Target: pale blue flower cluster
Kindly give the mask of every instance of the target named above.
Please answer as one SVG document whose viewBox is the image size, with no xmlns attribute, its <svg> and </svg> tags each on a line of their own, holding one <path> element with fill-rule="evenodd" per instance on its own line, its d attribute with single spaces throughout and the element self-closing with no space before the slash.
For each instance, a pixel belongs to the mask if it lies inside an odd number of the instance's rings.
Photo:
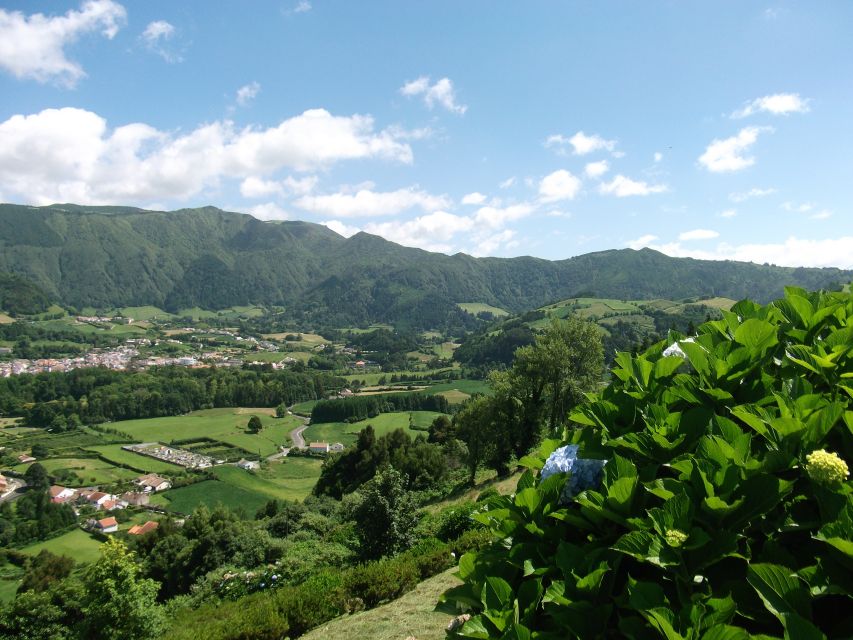
<svg viewBox="0 0 853 640">
<path fill-rule="evenodd" d="M 555 450 L 548 458 L 540 474 L 540 479 L 543 480 L 556 473 L 570 473 L 570 477 L 565 486 L 561 496 L 561 502 L 568 502 L 581 491 L 598 487 L 603 477 L 604 460 L 586 459 L 578 458 L 577 454 L 579 449 L 579 445 L 566 445 Z"/>
</svg>

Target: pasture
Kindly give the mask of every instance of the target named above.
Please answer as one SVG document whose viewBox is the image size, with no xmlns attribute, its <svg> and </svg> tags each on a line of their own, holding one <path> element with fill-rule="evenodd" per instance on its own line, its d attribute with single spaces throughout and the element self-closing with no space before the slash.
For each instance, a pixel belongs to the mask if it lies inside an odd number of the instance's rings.
<svg viewBox="0 0 853 640">
<path fill-rule="evenodd" d="M 140 474 L 131 470 L 115 466 L 103 460 L 96 458 L 50 458 L 39 461 L 51 475 L 63 470 L 72 472 L 77 478 L 76 482 L 63 481 L 65 485 L 75 487 L 102 484 L 109 484 L 134 478 Z M 30 464 L 16 465 L 13 470 L 23 474 Z"/>
<path fill-rule="evenodd" d="M 505 316 L 509 315 L 509 312 L 503 309 L 483 303 L 469 302 L 467 303 L 457 303 L 457 306 L 468 313 L 475 315 L 482 312 L 486 312 L 491 313 L 497 317 Z"/>
<path fill-rule="evenodd" d="M 234 466 L 227 465 L 215 467 L 214 472 L 217 479 L 230 485 L 248 491 L 264 495 L 268 499 L 291 500 L 301 500 L 310 494 L 320 474 L 322 460 L 312 458 L 287 457 L 264 464 L 261 469 L 252 473 Z"/>
<path fill-rule="evenodd" d="M 181 416 L 122 421 L 111 424 L 111 428 L 115 429 L 140 442 L 159 442 L 168 443 L 175 440 L 184 440 L 200 438 L 209 438 L 252 453 L 260 452 L 260 456 L 267 456 L 277 452 L 280 446 L 285 445 L 289 442 L 289 432 L 301 424 L 300 420 L 292 416 L 278 419 L 273 416 L 275 410 L 268 408 L 218 408 L 197 411 Z M 257 415 L 261 420 L 263 428 L 259 434 L 250 434 L 247 426 L 251 415 Z"/>
<path fill-rule="evenodd" d="M 443 414 L 429 411 L 411 411 L 405 412 L 382 413 L 372 418 L 353 423 L 340 422 L 311 424 L 303 434 L 306 442 L 340 442 L 347 446 L 351 445 L 356 441 L 358 433 L 368 425 L 372 425 L 377 436 L 381 436 L 397 429 L 402 429 L 413 439 L 419 435 L 425 435 L 427 429 L 434 419 Z M 409 426 L 420 427 L 420 431 Z"/>
<path fill-rule="evenodd" d="M 69 532 L 47 540 L 31 544 L 20 550 L 26 554 L 36 556 L 43 548 L 57 555 L 63 555 L 73 558 L 77 564 L 92 562 L 98 560 L 101 541 L 78 527 Z"/>
<path fill-rule="evenodd" d="M 220 504 L 233 510 L 243 509 L 250 517 L 271 498 L 268 495 L 238 487 L 220 480 L 206 480 L 190 485 L 166 491 L 158 495 L 157 503 L 162 505 L 171 510 L 188 515 L 198 506 L 203 504 L 212 509 Z"/>
</svg>

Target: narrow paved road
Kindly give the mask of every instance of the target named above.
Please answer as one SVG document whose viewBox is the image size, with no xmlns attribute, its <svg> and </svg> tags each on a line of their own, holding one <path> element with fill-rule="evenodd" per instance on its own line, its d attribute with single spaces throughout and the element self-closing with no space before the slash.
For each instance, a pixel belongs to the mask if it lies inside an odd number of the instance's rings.
<svg viewBox="0 0 853 640">
<path fill-rule="evenodd" d="M 309 425 L 307 419 L 303 419 L 307 421 L 302 425 L 290 432 L 290 437 L 292 441 L 292 446 L 295 448 L 305 448 L 305 441 L 302 435 L 304 431 Z"/>
</svg>

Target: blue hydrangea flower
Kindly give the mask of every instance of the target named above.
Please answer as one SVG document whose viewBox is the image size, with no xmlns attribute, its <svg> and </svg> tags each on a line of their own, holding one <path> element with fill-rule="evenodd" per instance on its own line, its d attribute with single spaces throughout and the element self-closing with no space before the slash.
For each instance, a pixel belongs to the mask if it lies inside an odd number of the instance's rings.
<svg viewBox="0 0 853 640">
<path fill-rule="evenodd" d="M 603 477 L 604 460 L 582 459 L 577 457 L 579 445 L 566 445 L 555 450 L 548 458 L 540 474 L 540 479 L 543 480 L 556 473 L 571 473 L 561 496 L 561 502 L 566 503 L 583 490 L 599 487 Z"/>
</svg>

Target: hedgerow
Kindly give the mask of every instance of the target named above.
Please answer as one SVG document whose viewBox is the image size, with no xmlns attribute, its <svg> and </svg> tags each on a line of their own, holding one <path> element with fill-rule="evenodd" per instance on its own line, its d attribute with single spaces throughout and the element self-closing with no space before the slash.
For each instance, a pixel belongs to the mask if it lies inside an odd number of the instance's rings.
<svg viewBox="0 0 853 640">
<path fill-rule="evenodd" d="M 718 320 L 704 323 L 693 338 L 671 332 L 669 339 L 634 357 L 624 352 L 616 356 L 611 384 L 572 413 L 562 440 L 547 440 L 538 454 L 521 460 L 527 468 L 513 496 L 492 497 L 474 517 L 489 527 L 499 542 L 461 557 L 459 574 L 465 583 L 445 593 L 445 603 L 469 609 L 473 616 L 451 636 L 473 638 L 599 638 L 721 640 L 785 638 L 804 640 L 853 637 L 853 500 L 847 465 L 853 455 L 853 296 L 839 293 L 809 293 L 791 287 L 782 299 L 763 307 L 743 300 Z M 535 476 L 546 464 L 550 473 Z"/>
</svg>

